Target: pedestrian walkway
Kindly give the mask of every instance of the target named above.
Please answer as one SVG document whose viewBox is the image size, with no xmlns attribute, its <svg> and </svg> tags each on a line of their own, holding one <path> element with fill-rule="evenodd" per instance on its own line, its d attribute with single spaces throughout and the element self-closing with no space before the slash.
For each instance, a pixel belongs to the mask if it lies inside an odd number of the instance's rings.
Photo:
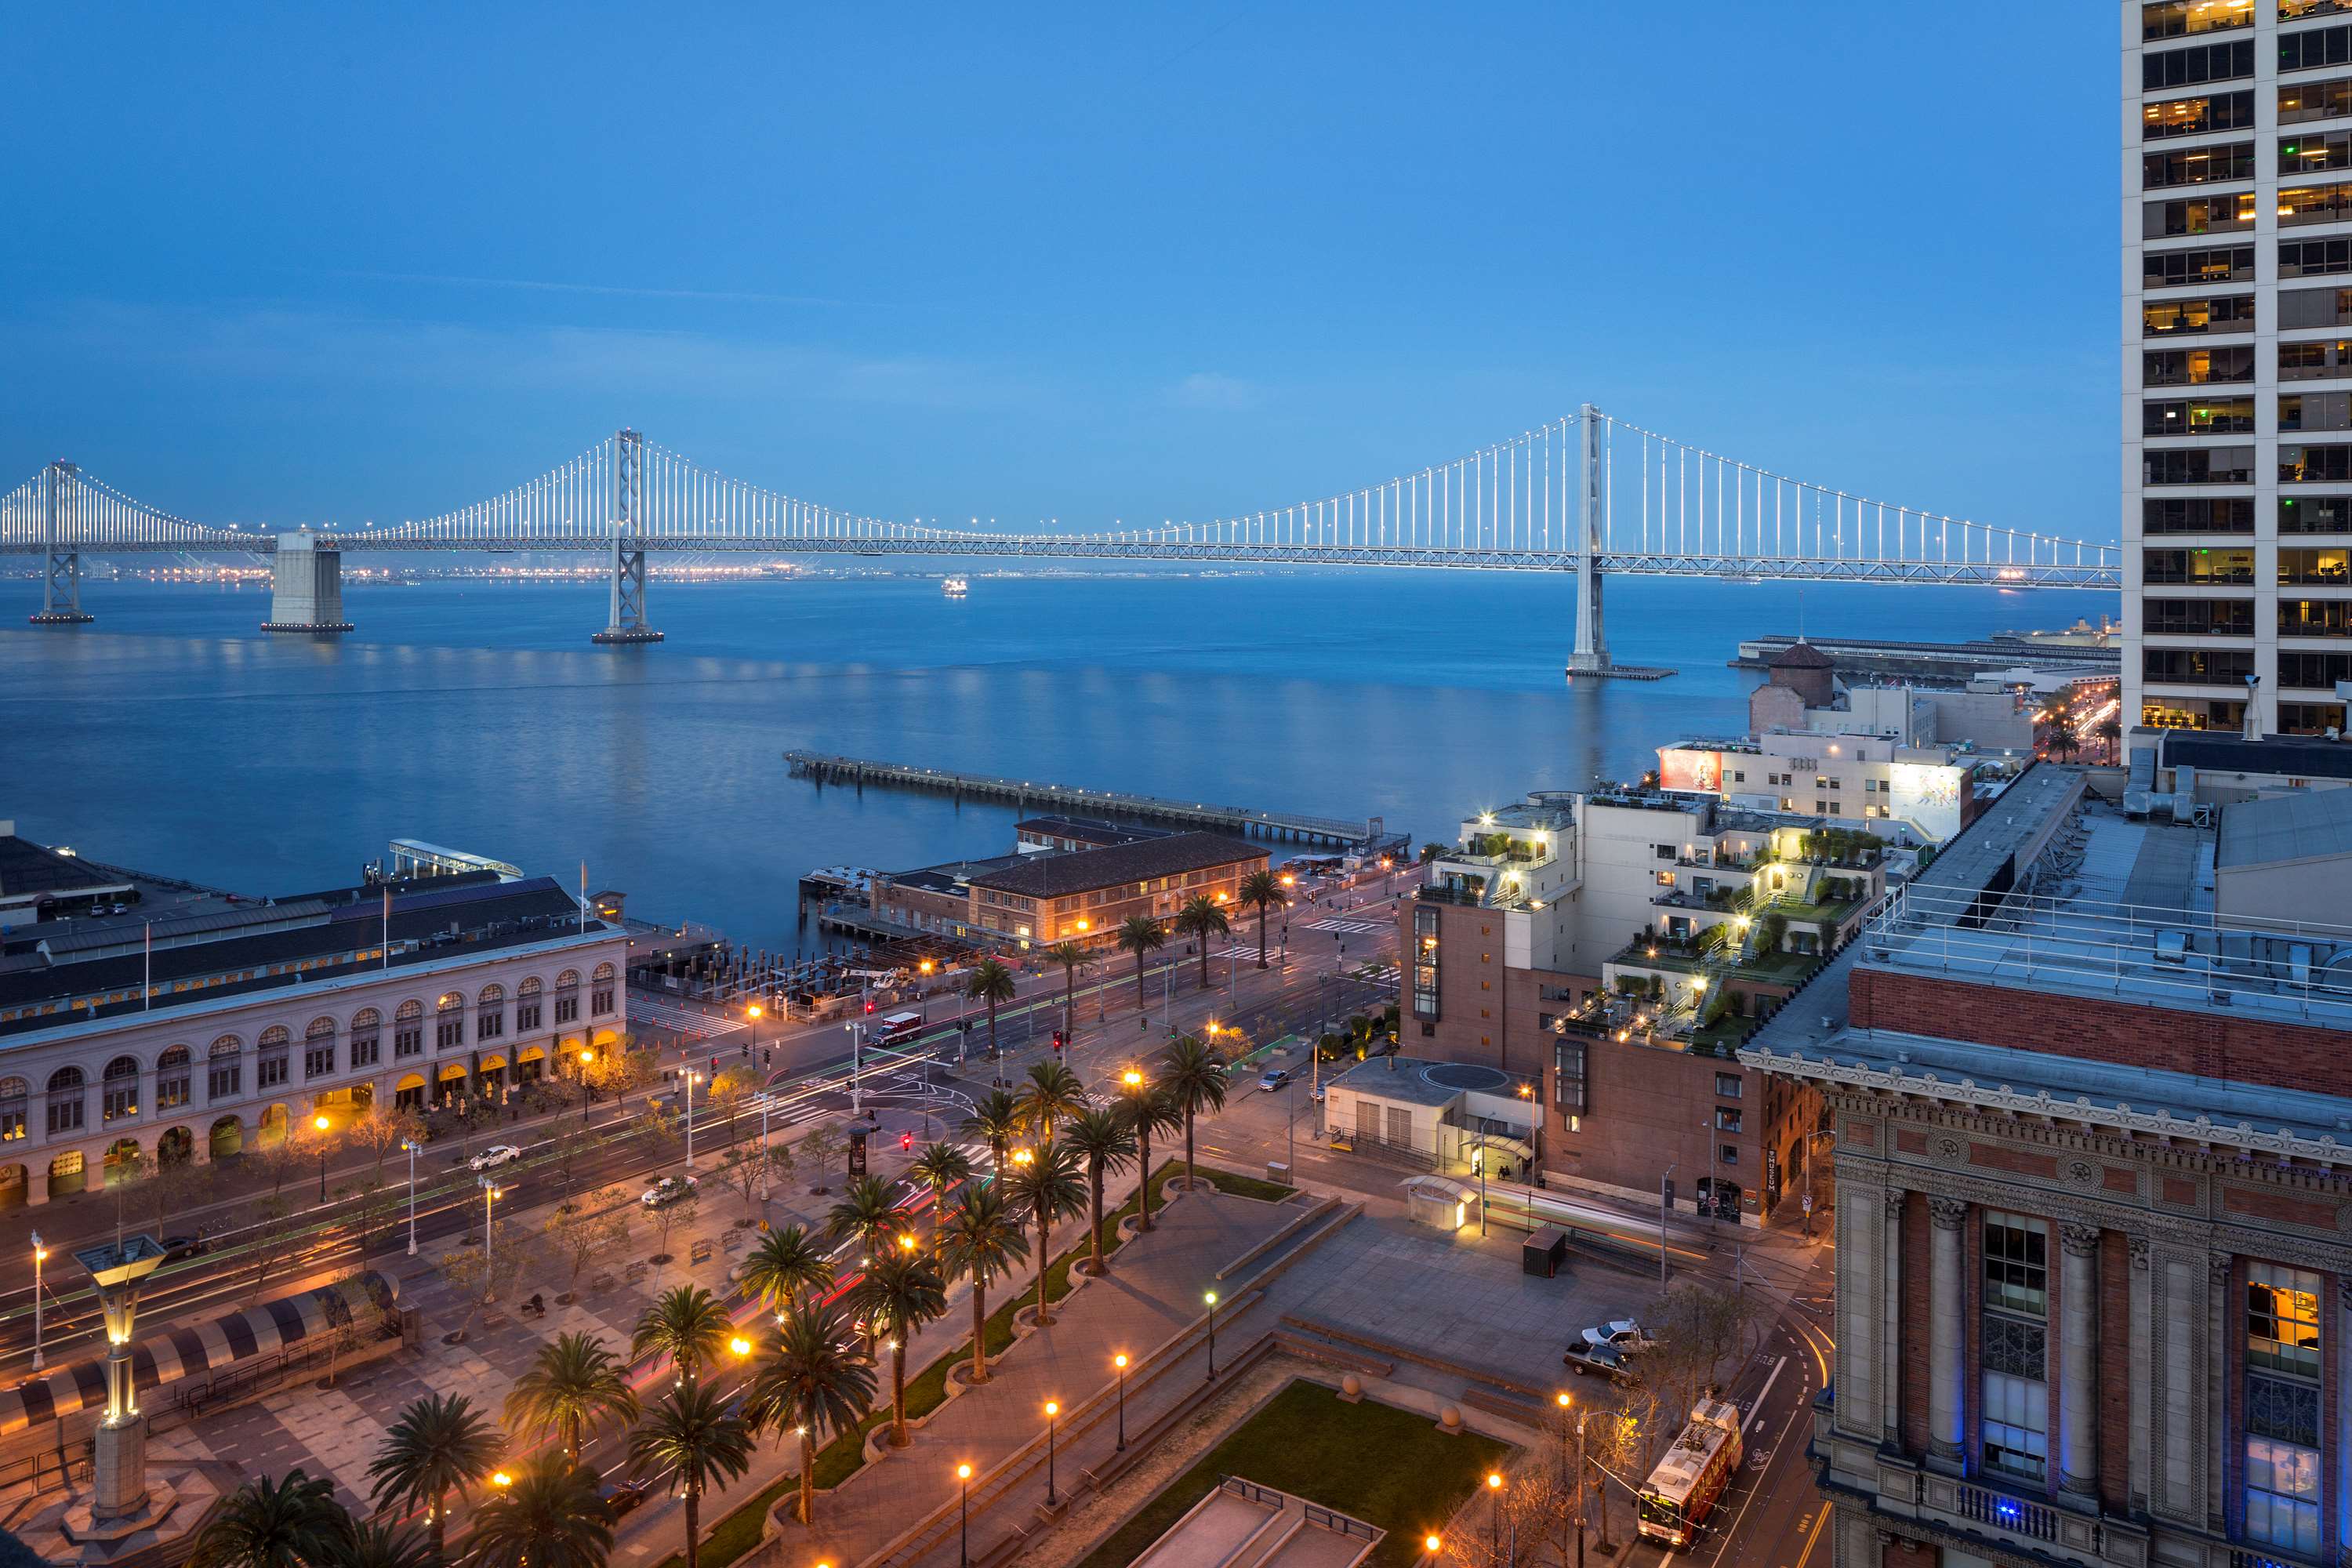
<svg viewBox="0 0 2352 1568">
<path fill-rule="evenodd" d="M 742 1020 L 724 1014 L 706 1013 L 700 1009 L 634 990 L 629 994 L 628 1015 L 633 1025 L 650 1026 L 690 1038 L 711 1038 L 742 1032 L 750 1026 Z"/>
<path fill-rule="evenodd" d="M 1127 1417 L 1133 1427 L 1191 1389 L 1192 1377 L 1173 1373 L 1147 1389 L 1140 1385 L 1144 1358 L 1202 1315 L 1204 1291 L 1235 1288 L 1216 1279 L 1218 1271 L 1306 1213 L 1299 1204 L 1269 1205 L 1205 1190 L 1185 1196 L 1163 1212 L 1158 1228 L 1115 1254 L 1110 1273 L 1080 1288 L 1056 1308 L 1057 1322 L 1015 1343 L 995 1365 L 991 1382 L 942 1405 L 903 1450 L 891 1453 L 819 1500 L 815 1531 L 787 1522 L 759 1560 L 764 1564 L 864 1561 L 957 1496 L 956 1465 L 968 1462 L 982 1478 L 1044 1433 L 1049 1399 L 1068 1409 L 1115 1384 L 1114 1354 L 1135 1357 Z M 1116 1440 L 1116 1419 L 1107 1416 L 1077 1432 L 1064 1432 L 1055 1463 L 1059 1482 L 1075 1481 L 1085 1464 L 1100 1462 Z M 1016 1504 L 1021 1522 L 1027 1519 L 1026 1491 L 1017 1488 L 986 1524 L 985 1541 L 1000 1539 L 1015 1521 L 1003 1510 Z M 958 1545 L 950 1531 L 943 1549 L 951 1563 Z"/>
<path fill-rule="evenodd" d="M 1386 922 L 1333 917 L 1306 923 L 1307 929 L 1343 934 L 1365 934 L 1391 929 Z"/>
</svg>

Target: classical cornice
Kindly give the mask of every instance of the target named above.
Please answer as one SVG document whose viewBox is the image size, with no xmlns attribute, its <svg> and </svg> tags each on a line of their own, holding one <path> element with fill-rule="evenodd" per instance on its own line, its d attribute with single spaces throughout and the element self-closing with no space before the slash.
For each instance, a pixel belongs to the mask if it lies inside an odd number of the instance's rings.
<svg viewBox="0 0 2352 1568">
<path fill-rule="evenodd" d="M 2352 1164 L 2352 1143 L 2338 1142 L 2331 1134 L 2307 1138 L 2285 1128 L 2265 1132 L 2248 1121 L 2224 1123 L 2202 1115 L 2188 1120 L 2163 1110 L 2143 1111 L 2127 1104 L 2102 1105 L 2082 1095 L 2064 1100 L 2043 1089 L 2022 1093 L 2005 1084 L 1989 1088 L 1970 1079 L 1948 1079 L 1934 1072 L 1788 1055 L 1752 1046 L 1739 1050 L 1739 1059 L 1748 1067 L 1811 1081 L 1902 1095 L 1929 1098 L 2016 1114 L 2054 1118 L 2134 1133 L 2186 1140 L 2290 1158 Z"/>
</svg>

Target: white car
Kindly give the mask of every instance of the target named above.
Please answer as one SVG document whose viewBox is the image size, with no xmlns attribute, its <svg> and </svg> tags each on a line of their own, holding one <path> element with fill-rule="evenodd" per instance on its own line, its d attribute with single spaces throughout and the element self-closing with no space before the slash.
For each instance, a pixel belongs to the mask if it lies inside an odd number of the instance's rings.
<svg viewBox="0 0 2352 1568">
<path fill-rule="evenodd" d="M 1585 1329 L 1581 1336 L 1586 1344 L 1611 1346 L 1624 1353 L 1638 1353 L 1653 1347 L 1655 1341 L 1634 1319 L 1612 1321 L 1597 1327 Z"/>
<path fill-rule="evenodd" d="M 492 1169 L 520 1158 L 522 1152 L 519 1147 L 508 1144 L 496 1144 L 488 1147 L 471 1158 L 468 1163 L 469 1168 L 478 1173 Z"/>
<path fill-rule="evenodd" d="M 662 1207 L 693 1194 L 697 1186 L 697 1178 L 690 1176 L 673 1175 L 666 1175 L 640 1194 L 640 1204 L 648 1208 Z"/>
</svg>

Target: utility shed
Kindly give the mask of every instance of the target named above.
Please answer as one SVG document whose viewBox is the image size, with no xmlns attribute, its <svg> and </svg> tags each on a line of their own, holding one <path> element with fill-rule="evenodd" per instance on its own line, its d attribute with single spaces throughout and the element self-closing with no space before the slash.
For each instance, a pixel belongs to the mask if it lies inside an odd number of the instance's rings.
<svg viewBox="0 0 2352 1568">
<path fill-rule="evenodd" d="M 2222 808 L 2215 856 L 2215 913 L 2223 924 L 2237 917 L 2275 924 L 2278 912 L 2291 910 L 2299 922 L 2352 928 L 2352 789 L 2291 791 L 2273 797 L 2228 805 Z"/>
</svg>

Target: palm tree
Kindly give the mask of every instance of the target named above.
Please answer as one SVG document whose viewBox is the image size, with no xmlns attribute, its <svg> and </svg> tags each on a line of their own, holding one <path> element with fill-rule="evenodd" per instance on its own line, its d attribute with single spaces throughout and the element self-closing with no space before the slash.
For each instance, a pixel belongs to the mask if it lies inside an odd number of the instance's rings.
<svg viewBox="0 0 2352 1568">
<path fill-rule="evenodd" d="M 1195 894 L 1179 911 L 1173 922 L 1177 931 L 1197 941 L 1202 990 L 1208 989 L 1208 945 L 1211 935 L 1229 934 L 1230 924 L 1223 909 L 1207 894 Z"/>
<path fill-rule="evenodd" d="M 501 1443 L 496 1427 L 473 1409 L 467 1396 L 432 1394 L 410 1403 L 386 1434 L 383 1447 L 369 1467 L 373 1500 L 379 1508 L 394 1503 L 427 1507 L 428 1539 L 436 1557 L 444 1554 L 447 1494 L 454 1489 L 462 1497 L 491 1472 Z"/>
<path fill-rule="evenodd" d="M 667 1356 L 676 1366 L 679 1383 L 691 1384 L 703 1367 L 715 1362 L 733 1331 L 728 1314 L 708 1289 L 683 1284 L 662 1294 L 642 1315 L 633 1333 L 630 1354 L 635 1359 L 653 1352 Z"/>
<path fill-rule="evenodd" d="M 1065 940 L 1045 950 L 1042 955 L 1045 960 L 1064 967 L 1066 975 L 1065 1033 L 1074 1032 L 1075 981 L 1077 972 L 1090 963 L 1091 958 L 1087 949 L 1076 941 Z"/>
<path fill-rule="evenodd" d="M 1187 1035 L 1171 1043 L 1167 1051 L 1161 1082 L 1181 1114 L 1185 1146 L 1187 1189 L 1197 1184 L 1194 1153 L 1195 1118 L 1201 1110 L 1222 1111 L 1226 1099 L 1228 1080 L 1224 1063 L 1197 1037 Z"/>
<path fill-rule="evenodd" d="M 1136 962 L 1139 1009 L 1148 1011 L 1145 963 L 1148 953 L 1165 945 L 1167 935 L 1158 921 L 1147 916 L 1136 915 L 1123 921 L 1115 943 L 1120 950 L 1133 952 Z"/>
<path fill-rule="evenodd" d="M 607 1420 L 625 1426 L 635 1419 L 640 1405 L 627 1381 L 625 1367 L 595 1335 L 570 1331 L 541 1348 L 529 1369 L 518 1377 L 506 1397 L 505 1425 L 514 1433 L 559 1428 L 563 1454 L 573 1463 L 579 1462 L 584 1431 Z"/>
<path fill-rule="evenodd" d="M 1007 1146 L 1022 1127 L 1019 1105 L 1009 1091 L 999 1087 L 978 1098 L 973 1110 L 962 1119 L 959 1131 L 986 1142 L 991 1148 L 997 1174 L 1003 1174 Z"/>
<path fill-rule="evenodd" d="M 313 1568 L 444 1568 L 443 1560 L 422 1531 L 393 1521 L 355 1523 L 349 1537 L 334 1545 L 324 1558 L 316 1561 Z"/>
<path fill-rule="evenodd" d="M 1012 1000 L 1015 996 L 1016 984 L 1012 972 L 993 956 L 982 959 L 972 971 L 967 982 L 966 995 L 984 1001 L 987 1009 L 991 1060 L 998 1056 L 997 1012 L 1000 1003 Z"/>
<path fill-rule="evenodd" d="M 971 1383 L 986 1382 L 988 1376 L 985 1338 L 988 1288 L 1028 1254 L 1020 1219 L 999 1184 L 966 1189 L 958 1205 L 941 1218 L 942 1261 L 951 1278 L 969 1275 L 972 1281 Z"/>
<path fill-rule="evenodd" d="M 930 1261 L 915 1253 L 902 1251 L 877 1258 L 854 1293 L 856 1309 L 877 1331 L 888 1331 L 892 1353 L 892 1446 L 903 1447 L 909 1442 L 905 1410 L 905 1363 L 908 1346 L 913 1336 L 926 1324 L 944 1315 L 947 1310 L 944 1284 Z"/>
<path fill-rule="evenodd" d="M 2106 744 L 2108 762 L 2113 763 L 2120 762 L 2119 744 L 2122 729 L 2119 719 L 2113 715 L 2100 721 L 2096 728 L 2096 732 Z"/>
<path fill-rule="evenodd" d="M 2062 719 L 2049 726 L 2044 747 L 2046 753 L 2053 759 L 2063 760 L 2070 759 L 2081 751 L 2080 742 L 2070 725 Z"/>
<path fill-rule="evenodd" d="M 1018 1098 L 1022 1124 L 1041 1144 L 1052 1142 L 1056 1125 L 1087 1107 L 1083 1084 L 1074 1071 L 1058 1061 L 1041 1061 L 1033 1065 Z"/>
<path fill-rule="evenodd" d="M 868 1256 L 881 1256 L 893 1236 L 903 1228 L 905 1216 L 897 1208 L 886 1183 L 871 1174 L 852 1179 L 842 1200 L 834 1205 L 827 1218 L 827 1232 L 835 1237 L 855 1237 Z"/>
<path fill-rule="evenodd" d="M 1252 873 L 1241 881 L 1238 891 L 1238 901 L 1257 910 L 1259 927 L 1257 968 L 1267 969 L 1267 919 L 1270 910 L 1287 901 L 1278 880 L 1271 869 L 1261 869 Z"/>
<path fill-rule="evenodd" d="M 720 1392 L 689 1381 L 668 1393 L 629 1437 L 632 1473 L 642 1477 L 649 1472 L 674 1482 L 685 1506 L 686 1541 L 684 1552 L 686 1568 L 698 1568 L 700 1497 L 711 1485 L 740 1477 L 750 1467 L 754 1453 L 751 1431 L 743 1419 L 730 1413 Z"/>
<path fill-rule="evenodd" d="M 747 1258 L 740 1278 L 742 1288 L 766 1310 L 782 1314 L 793 1309 L 803 1296 L 824 1290 L 834 1283 L 835 1273 L 831 1258 L 817 1246 L 803 1226 L 793 1225 L 769 1233 Z"/>
<path fill-rule="evenodd" d="M 1007 1184 L 1014 1200 L 1024 1208 L 1037 1236 L 1036 1267 L 1037 1323 L 1042 1327 L 1053 1322 L 1045 1299 L 1045 1277 L 1050 1258 L 1050 1239 L 1053 1224 L 1085 1211 L 1086 1187 L 1076 1171 L 1075 1155 L 1066 1144 L 1046 1143 L 1024 1162 L 1018 1162 Z"/>
<path fill-rule="evenodd" d="M 874 1370 L 849 1347 L 849 1331 L 841 1313 L 830 1305 L 813 1304 L 784 1325 L 775 1353 L 754 1375 L 747 1391 L 746 1406 L 755 1423 L 781 1433 L 792 1429 L 800 1439 L 799 1517 L 803 1526 L 813 1523 L 815 1457 L 820 1433 L 838 1433 L 853 1427 L 873 1405 Z"/>
<path fill-rule="evenodd" d="M 1176 1134 L 1185 1122 L 1181 1111 L 1164 1086 L 1141 1080 L 1130 1088 L 1124 1111 L 1136 1137 L 1139 1173 L 1138 1197 L 1141 1229 L 1148 1231 L 1153 1227 L 1150 1202 L 1151 1166 L 1150 1147 L 1154 1133 Z"/>
<path fill-rule="evenodd" d="M 198 1531 L 189 1561 L 192 1568 L 307 1568 L 324 1562 L 352 1537 L 352 1521 L 334 1498 L 334 1481 L 327 1477 L 311 1478 L 298 1467 L 275 1482 L 264 1475 L 236 1489 Z"/>
<path fill-rule="evenodd" d="M 598 1474 L 558 1455 L 530 1463 L 477 1509 L 467 1543 L 466 1568 L 604 1568 L 614 1540 L 613 1513 L 602 1496 Z"/>
<path fill-rule="evenodd" d="M 1136 1158 L 1138 1144 L 1125 1112 L 1108 1108 L 1087 1107 L 1073 1118 L 1065 1131 L 1065 1144 L 1084 1164 L 1087 1178 L 1092 1226 L 1094 1271 L 1099 1276 L 1106 1268 L 1106 1257 L 1102 1231 L 1105 1179 L 1108 1174 L 1122 1171 Z"/>
<path fill-rule="evenodd" d="M 946 1193 L 959 1184 L 970 1180 L 973 1173 L 971 1160 L 960 1147 L 942 1142 L 928 1143 L 908 1166 L 908 1175 L 928 1186 L 931 1194 L 935 1251 L 937 1246 L 939 1223 L 943 1215 Z"/>
</svg>

